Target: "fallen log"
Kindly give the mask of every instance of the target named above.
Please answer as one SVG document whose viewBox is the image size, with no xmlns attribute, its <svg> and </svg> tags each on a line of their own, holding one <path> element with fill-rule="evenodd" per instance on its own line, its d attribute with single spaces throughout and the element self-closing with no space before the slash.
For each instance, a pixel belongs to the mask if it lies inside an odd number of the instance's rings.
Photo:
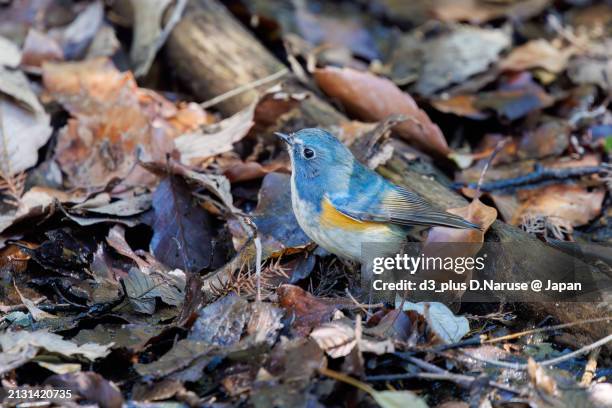
<svg viewBox="0 0 612 408">
<path fill-rule="evenodd" d="M 210 98 L 258 79 L 272 75 L 283 67 L 282 63 L 274 58 L 225 8 L 214 0 L 192 0 L 185 17 L 172 33 L 167 48 L 172 63 L 176 65 L 177 73 L 200 99 Z M 417 192 L 430 201 L 444 208 L 453 208 L 465 206 L 467 201 L 447 186 L 413 169 L 413 164 L 403 154 L 397 153 L 377 170 L 396 183 Z M 332 129 L 349 120 L 325 101 L 311 93 L 298 105 L 299 115 L 282 115 L 277 125 L 285 131 L 293 131 L 305 126 L 317 126 Z M 519 229 L 497 220 L 486 235 L 486 241 L 516 243 L 529 246 L 530 252 L 509 252 L 501 266 L 500 274 L 511 273 L 512 262 L 541 262 L 542 255 L 550 251 L 550 247 Z M 550 315 L 562 322 L 570 322 L 611 315 L 610 302 L 590 303 L 530 303 L 524 304 L 532 313 L 543 317 Z M 611 327 L 608 320 L 580 326 L 574 326 L 573 333 L 586 335 L 585 341 L 593 341 L 608 335 Z M 223 113 L 233 113 L 257 97 L 255 92 L 251 90 L 221 104 Z M 306 91 L 298 83 L 289 83 L 285 92 L 298 94 Z M 529 280 L 530 276 L 523 276 L 524 280 Z"/>
<path fill-rule="evenodd" d="M 189 87 L 195 96 L 204 101 L 284 70 L 285 66 L 264 48 L 227 10 L 224 6 L 215 1 L 203 0 L 191 0 L 188 5 L 181 20 L 173 30 L 168 39 L 166 46 L 166 52 L 179 79 Z M 221 102 L 216 106 L 222 113 L 227 115 L 237 112 L 256 99 L 258 94 L 256 90 L 250 89 Z"/>
</svg>

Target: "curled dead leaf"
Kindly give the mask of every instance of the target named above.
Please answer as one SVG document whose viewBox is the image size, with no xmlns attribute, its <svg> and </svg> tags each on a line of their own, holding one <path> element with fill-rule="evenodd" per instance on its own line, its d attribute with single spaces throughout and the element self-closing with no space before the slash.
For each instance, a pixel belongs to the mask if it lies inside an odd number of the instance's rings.
<svg viewBox="0 0 612 408">
<path fill-rule="evenodd" d="M 474 198 L 471 203 L 464 207 L 449 209 L 447 212 L 458 215 L 475 224 L 481 227 L 483 230 L 469 229 L 459 229 L 443 227 L 434 227 L 430 230 L 427 238 L 427 242 L 465 242 L 480 243 L 484 242 L 484 235 L 488 229 L 497 218 L 497 210 L 482 203 L 478 198 Z"/>
<path fill-rule="evenodd" d="M 569 59 L 576 50 L 570 47 L 563 49 L 559 49 L 546 40 L 542 39 L 529 41 L 529 42 L 512 50 L 509 55 L 500 62 L 500 67 L 505 70 L 520 71 L 535 68 L 542 68 L 553 73 L 559 73 L 565 69 Z"/>
<path fill-rule="evenodd" d="M 445 138 L 438 126 L 431 121 L 425 112 L 420 109 L 410 95 L 400 90 L 394 83 L 389 80 L 370 73 L 357 71 L 349 68 L 326 67 L 315 71 L 314 76 L 317 83 L 329 96 L 340 101 L 345 108 L 352 114 L 363 120 L 372 121 L 381 121 L 394 114 L 403 114 L 409 119 L 394 127 L 398 135 L 424 149 L 442 155 L 447 155 L 450 151 Z"/>
<path fill-rule="evenodd" d="M 300 335 L 305 336 L 315 327 L 319 326 L 322 323 L 330 321 L 333 314 L 340 306 L 348 306 L 351 302 L 344 299 L 330 299 L 318 298 L 297 286 L 285 284 L 279 287 L 277 291 L 280 306 L 290 313 L 294 315 L 293 329 Z"/>
<path fill-rule="evenodd" d="M 542 187 L 538 189 L 519 192 L 519 198 L 523 202 L 510 222 L 514 225 L 519 225 L 525 215 L 533 215 L 549 217 L 556 217 L 567 221 L 574 227 L 586 224 L 601 213 L 602 206 L 606 191 L 600 190 L 589 191 L 587 188 L 576 185 L 570 185 L 559 184 Z"/>
</svg>

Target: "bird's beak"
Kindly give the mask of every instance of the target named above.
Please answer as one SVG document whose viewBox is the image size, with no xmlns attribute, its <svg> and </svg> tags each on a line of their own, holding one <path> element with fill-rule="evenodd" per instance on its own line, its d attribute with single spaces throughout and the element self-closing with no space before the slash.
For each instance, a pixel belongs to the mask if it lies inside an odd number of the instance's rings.
<svg viewBox="0 0 612 408">
<path fill-rule="evenodd" d="M 276 137 L 277 136 L 290 146 L 294 145 L 293 144 L 293 136 L 278 132 L 275 132 Z"/>
</svg>

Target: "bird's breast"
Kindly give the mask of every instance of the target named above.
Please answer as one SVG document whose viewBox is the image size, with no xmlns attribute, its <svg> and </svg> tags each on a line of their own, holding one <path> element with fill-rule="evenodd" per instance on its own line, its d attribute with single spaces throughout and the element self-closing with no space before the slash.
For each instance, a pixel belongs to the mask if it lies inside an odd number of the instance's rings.
<svg viewBox="0 0 612 408">
<path fill-rule="evenodd" d="M 367 243 L 397 243 L 403 240 L 404 236 L 399 229 L 393 226 L 381 223 L 359 221 L 346 215 L 336 209 L 327 198 L 322 198 L 319 205 L 306 199 L 300 198 L 299 194 L 292 184 L 292 204 L 297 221 L 306 234 L 316 243 L 328 251 L 341 257 L 361 262 L 362 244 Z"/>
</svg>

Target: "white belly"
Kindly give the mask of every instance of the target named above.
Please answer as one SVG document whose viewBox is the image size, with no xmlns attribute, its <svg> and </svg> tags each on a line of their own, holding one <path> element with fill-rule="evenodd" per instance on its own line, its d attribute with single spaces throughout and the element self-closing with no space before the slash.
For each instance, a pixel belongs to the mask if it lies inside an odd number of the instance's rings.
<svg viewBox="0 0 612 408">
<path fill-rule="evenodd" d="M 316 211 L 315 207 L 304 200 L 298 200 L 296 190 L 293 185 L 293 176 L 292 178 L 292 206 L 298 222 L 303 231 L 316 243 L 328 251 L 343 258 L 359 262 L 362 261 L 362 244 L 367 243 L 391 243 L 396 244 L 402 241 L 404 237 L 385 225 L 381 224 L 380 227 L 372 227 L 365 230 L 353 231 L 344 229 L 324 227 L 319 222 L 320 218 Z"/>
</svg>

